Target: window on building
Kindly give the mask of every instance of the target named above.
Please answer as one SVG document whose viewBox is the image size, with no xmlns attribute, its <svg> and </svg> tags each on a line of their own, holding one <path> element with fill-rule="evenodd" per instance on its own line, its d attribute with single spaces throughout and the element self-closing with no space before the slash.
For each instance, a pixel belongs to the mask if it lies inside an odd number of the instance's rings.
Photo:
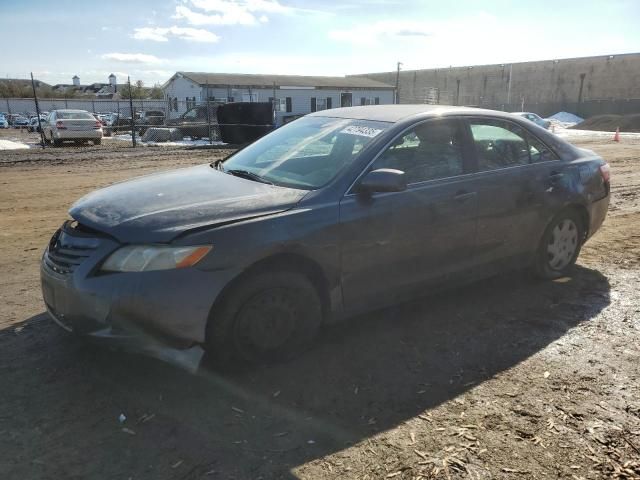
<svg viewBox="0 0 640 480">
<path fill-rule="evenodd" d="M 229 103 L 233 103 L 234 102 L 234 98 L 233 96 L 229 96 L 227 99 Z"/>
<path fill-rule="evenodd" d="M 310 102 L 310 111 L 312 112 L 316 112 L 317 110 L 317 104 L 316 99 L 315 97 L 311 97 Z"/>
<path fill-rule="evenodd" d="M 292 98 L 290 97 L 286 97 L 286 101 L 285 105 L 286 105 L 285 111 L 288 112 L 292 112 Z"/>
<path fill-rule="evenodd" d="M 380 99 L 379 97 L 375 97 L 374 99 L 374 103 L 375 105 L 379 105 L 380 103 Z"/>
<path fill-rule="evenodd" d="M 366 105 L 366 101 L 367 101 L 366 97 L 361 97 L 360 101 L 361 99 L 360 105 L 362 106 Z"/>
<path fill-rule="evenodd" d="M 243 93 L 242 96 L 242 101 L 245 102 L 258 102 L 258 97 L 257 93 Z"/>
<path fill-rule="evenodd" d="M 332 107 L 332 99 L 331 97 L 327 97 L 326 100 L 326 107 L 327 109 L 331 109 Z"/>
</svg>

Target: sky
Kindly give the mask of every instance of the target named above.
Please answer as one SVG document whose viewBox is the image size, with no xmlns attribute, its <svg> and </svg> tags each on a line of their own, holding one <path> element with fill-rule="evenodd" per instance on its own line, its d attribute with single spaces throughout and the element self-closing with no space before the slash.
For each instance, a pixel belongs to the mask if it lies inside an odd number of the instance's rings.
<svg viewBox="0 0 640 480">
<path fill-rule="evenodd" d="M 5 78 L 27 78 L 32 71 L 36 78 L 51 84 L 70 83 L 73 75 L 78 75 L 83 83 L 106 82 L 109 74 L 114 73 L 122 83 L 128 75 L 149 85 L 165 82 L 176 71 L 318 75 L 341 75 L 395 70 L 397 62 L 402 62 L 402 70 L 499 63 L 640 52 L 640 0 L 459 0 L 451 1 L 411 0 L 111 0 L 103 2 L 75 0 L 0 0 L 0 29 L 3 39 L 0 54 L 0 77 Z"/>
</svg>

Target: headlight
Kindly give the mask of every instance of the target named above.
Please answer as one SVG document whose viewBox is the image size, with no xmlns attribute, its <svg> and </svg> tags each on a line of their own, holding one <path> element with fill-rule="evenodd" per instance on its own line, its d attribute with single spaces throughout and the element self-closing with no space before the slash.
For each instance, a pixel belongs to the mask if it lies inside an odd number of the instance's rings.
<svg viewBox="0 0 640 480">
<path fill-rule="evenodd" d="M 212 248 L 212 246 L 195 246 L 179 247 L 144 245 L 133 245 L 120 248 L 110 255 L 101 268 L 104 271 L 135 272 L 161 270 L 183 268 L 192 266 L 199 262 Z"/>
</svg>

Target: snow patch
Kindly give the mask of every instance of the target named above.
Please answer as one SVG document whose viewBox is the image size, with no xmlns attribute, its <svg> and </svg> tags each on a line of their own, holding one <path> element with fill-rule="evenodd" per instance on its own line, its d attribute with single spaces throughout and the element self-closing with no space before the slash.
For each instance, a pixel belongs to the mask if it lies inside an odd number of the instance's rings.
<svg viewBox="0 0 640 480">
<path fill-rule="evenodd" d="M 191 140 L 190 137 L 184 137 L 184 139 L 180 141 L 162 142 L 152 142 L 154 141 L 142 142 L 137 136 L 136 141 L 137 145 L 150 146 L 188 146 L 211 145 L 225 145 L 225 143 L 220 141 L 215 141 L 211 143 L 207 139 Z M 132 143 L 132 136 L 129 134 L 123 134 L 119 135 L 115 135 L 111 137 L 103 137 L 103 140 L 125 141 L 126 142 Z"/>
<path fill-rule="evenodd" d="M 567 112 L 562 111 L 555 114 L 547 118 L 549 120 L 555 120 L 562 123 L 571 124 L 576 124 L 581 123 L 584 119 L 574 114 Z"/>
<path fill-rule="evenodd" d="M 0 150 L 9 150 L 22 149 L 26 149 L 30 148 L 30 146 L 22 142 L 17 141 L 7 140 L 0 139 Z"/>
</svg>

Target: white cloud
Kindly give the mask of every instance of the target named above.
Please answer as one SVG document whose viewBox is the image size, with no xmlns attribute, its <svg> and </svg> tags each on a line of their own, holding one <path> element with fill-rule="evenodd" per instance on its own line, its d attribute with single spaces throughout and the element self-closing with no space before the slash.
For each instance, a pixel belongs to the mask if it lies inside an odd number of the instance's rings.
<svg viewBox="0 0 640 480">
<path fill-rule="evenodd" d="M 357 45 L 375 45 L 387 39 L 395 37 L 427 37 L 433 35 L 437 27 L 427 22 L 408 20 L 388 20 L 354 26 L 348 29 L 340 30 L 333 30 L 329 32 L 329 38 L 334 40 L 343 41 Z"/>
<path fill-rule="evenodd" d="M 255 25 L 259 23 L 266 23 L 269 19 L 265 14 L 290 14 L 297 10 L 284 6 L 276 0 L 189 0 L 190 6 L 180 5 L 176 6 L 175 14 L 173 18 L 185 20 L 192 25 Z"/>
<path fill-rule="evenodd" d="M 136 28 L 132 37 L 138 40 L 148 40 L 160 42 L 167 42 L 170 36 L 173 36 L 180 39 L 188 41 L 207 43 L 214 43 L 220 40 L 219 36 L 207 30 L 188 27 L 181 27 L 174 26 L 170 27 L 146 27 Z"/>
<path fill-rule="evenodd" d="M 166 60 L 157 57 L 153 55 L 138 53 L 121 53 L 116 52 L 112 53 L 102 54 L 102 60 L 110 60 L 125 63 L 148 64 L 160 64 L 166 62 Z"/>
</svg>

